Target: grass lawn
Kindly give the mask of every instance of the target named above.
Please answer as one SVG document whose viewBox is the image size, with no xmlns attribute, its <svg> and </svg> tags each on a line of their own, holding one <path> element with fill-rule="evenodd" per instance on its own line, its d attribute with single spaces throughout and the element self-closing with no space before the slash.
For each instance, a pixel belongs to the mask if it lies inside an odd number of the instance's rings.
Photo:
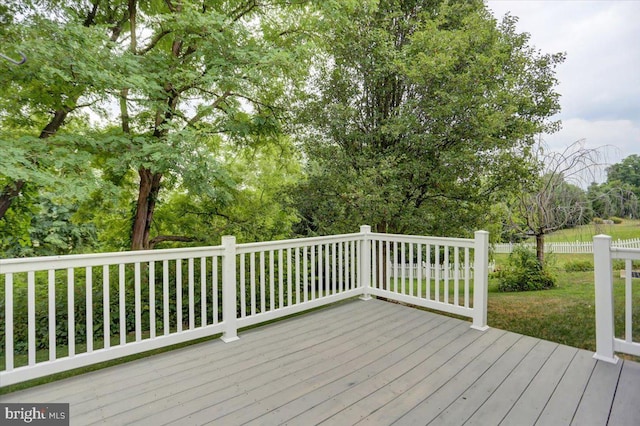
<svg viewBox="0 0 640 426">
<path fill-rule="evenodd" d="M 490 326 L 544 339 L 588 350 L 595 351 L 595 296 L 593 271 L 581 272 L 567 272 L 562 269 L 567 262 L 581 260 L 593 260 L 593 255 L 578 255 L 558 254 L 553 261 L 556 265 L 557 287 L 549 290 L 528 292 L 506 293 L 498 291 L 498 280 L 494 278 L 490 279 L 488 303 L 488 322 Z M 620 337 L 624 336 L 624 280 L 617 277 L 614 281 L 614 307 L 616 326 L 616 336 Z M 635 283 L 633 290 L 633 299 L 635 303 L 633 307 L 633 333 L 635 342 L 640 340 L 640 286 Z M 498 264 L 506 259 L 506 255 L 497 255 L 496 260 Z"/>
<path fill-rule="evenodd" d="M 490 282 L 488 305 L 488 322 L 490 326 L 573 346 L 595 351 L 595 320 L 594 297 L 593 272 L 576 272 L 572 273 L 562 272 L 558 274 L 559 286 L 553 289 L 531 292 L 506 293 L 498 291 L 498 280 L 493 278 Z"/>
</svg>

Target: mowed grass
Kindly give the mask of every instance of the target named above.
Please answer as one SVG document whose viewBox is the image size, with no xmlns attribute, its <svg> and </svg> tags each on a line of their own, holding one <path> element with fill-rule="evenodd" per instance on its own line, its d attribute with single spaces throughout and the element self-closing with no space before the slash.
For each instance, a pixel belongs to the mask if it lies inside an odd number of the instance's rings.
<svg viewBox="0 0 640 426">
<path fill-rule="evenodd" d="M 559 254 L 550 256 L 550 261 L 553 265 L 557 279 L 557 287 L 548 290 L 512 293 L 498 291 L 498 278 L 490 278 L 488 302 L 488 322 L 490 326 L 592 351 L 596 350 L 595 296 L 594 275 L 593 271 L 579 272 L 568 272 L 563 269 L 568 262 L 594 260 L 592 255 Z M 624 303 L 625 283 L 616 270 L 614 277 L 614 310 L 616 329 L 616 336 L 622 338 L 624 334 L 625 301 Z M 634 280 L 632 292 L 634 304 L 632 309 L 634 341 L 640 341 L 640 280 Z M 499 266 L 505 259 L 507 255 L 496 255 L 496 261 Z"/>
<path fill-rule="evenodd" d="M 491 326 L 545 339 L 572 346 L 595 351 L 595 296 L 593 271 L 585 272 L 565 272 L 565 265 L 570 262 L 593 262 L 593 254 L 560 254 L 546 253 L 545 258 L 555 271 L 558 286 L 552 290 L 516 293 L 502 293 L 498 291 L 498 280 L 493 278 L 490 283 L 488 303 L 488 321 Z M 622 224 L 604 225 L 590 224 L 555 232 L 545 237 L 545 242 L 558 242 L 593 241 L 594 236 L 600 234 L 610 235 L 614 240 L 623 240 L 640 238 L 640 220 L 623 220 Z M 614 283 L 615 291 L 616 332 L 619 337 L 623 337 L 624 295 L 623 279 L 616 279 Z M 640 319 L 638 311 L 640 307 L 640 281 L 633 288 L 633 300 L 637 302 L 633 309 L 635 329 L 634 334 L 636 340 L 640 340 Z M 506 262 L 508 254 L 495 254 L 493 257 L 498 268 Z"/>
</svg>

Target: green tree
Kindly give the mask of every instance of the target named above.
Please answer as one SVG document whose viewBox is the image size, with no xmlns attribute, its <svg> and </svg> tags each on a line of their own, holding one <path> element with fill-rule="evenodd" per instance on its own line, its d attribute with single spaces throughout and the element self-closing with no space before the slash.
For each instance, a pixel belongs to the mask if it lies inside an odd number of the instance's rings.
<svg viewBox="0 0 640 426">
<path fill-rule="evenodd" d="M 635 195 L 640 196 L 640 155 L 633 154 L 625 158 L 619 163 L 614 164 L 607 168 L 607 183 L 618 182 L 629 185 L 634 188 Z"/>
<path fill-rule="evenodd" d="M 324 11 L 325 35 L 324 53 L 315 57 L 313 78 L 301 114 L 304 125 L 299 134 L 306 154 L 308 178 L 292 190 L 303 217 L 298 233 L 354 231 L 360 223 L 371 224 L 376 231 L 467 235 L 487 220 L 487 213 L 502 193 L 514 187 L 516 182 L 532 174 L 530 150 L 535 133 L 554 130 L 556 124 L 548 119 L 560 109 L 555 87 L 554 67 L 563 60 L 563 54 L 543 55 L 528 45 L 528 36 L 515 31 L 516 18 L 508 16 L 498 25 L 481 1 L 458 2 L 385 0 L 347 5 Z"/>
<path fill-rule="evenodd" d="M 286 205 L 286 196 L 282 190 L 283 186 L 300 179 L 300 163 L 296 149 L 285 136 L 274 142 L 254 147 L 239 148 L 233 144 L 226 144 L 219 149 L 221 168 L 225 173 L 216 186 L 216 193 L 192 191 L 187 187 L 180 187 L 170 191 L 156 213 L 154 224 L 154 232 L 161 237 L 156 237 L 151 240 L 151 246 L 157 246 L 162 243 L 164 248 L 168 244 L 162 235 L 185 235 L 197 245 L 212 245 L 219 244 L 221 235 L 234 235 L 239 242 L 267 241 L 289 237 L 292 225 L 297 219 L 296 211 Z"/>
<path fill-rule="evenodd" d="M 604 218 L 617 217 L 638 218 L 638 198 L 634 190 L 635 188 L 628 184 L 617 181 L 612 181 L 599 184 L 594 182 L 588 187 L 587 196 L 591 204 L 591 217 Z"/>
<path fill-rule="evenodd" d="M 26 184 L 39 189 L 65 181 L 68 188 L 88 196 L 95 189 L 86 185 L 98 176 L 115 184 L 135 185 L 135 205 L 130 214 L 130 249 L 150 248 L 153 238 L 167 240 L 185 238 L 181 235 L 150 235 L 162 188 L 187 188 L 190 193 L 213 197 L 224 180 L 212 141 L 215 135 L 239 145 L 266 143 L 282 132 L 281 125 L 288 103 L 283 97 L 295 83 L 296 72 L 305 68 L 304 27 L 306 2 L 236 0 L 228 2 L 205 0 L 172 1 L 104 0 L 62 2 L 58 0 L 11 2 L 7 7 L 23 16 L 19 22 L 10 22 L 2 29 L 18 50 L 26 52 L 30 59 L 20 68 L 0 63 L 0 87 L 7 95 L 0 100 L 1 146 L 6 149 L 0 169 L 0 218 L 4 217 L 13 202 L 26 192 Z M 87 128 L 81 132 L 64 131 L 75 119 Z M 123 191 L 105 202 L 119 204 L 113 208 L 122 211 Z M 82 115 L 89 108 L 91 112 L 92 125 L 87 115 Z"/>
<path fill-rule="evenodd" d="M 31 1 L 17 1 L 8 0 L 0 11 L 0 31 L 5 45 L 27 54 L 28 60 L 18 67 L 6 61 L 0 62 L 0 147 L 3 153 L 0 170 L 0 219 L 4 218 L 11 204 L 25 192 L 25 185 L 31 183 L 36 188 L 54 183 L 71 189 L 84 186 L 91 177 L 86 175 L 81 179 L 73 179 L 77 174 L 68 171 L 82 169 L 88 160 L 70 134 L 58 138 L 61 130 L 75 118 L 81 118 L 81 114 L 111 87 L 118 76 L 105 70 L 105 64 L 114 63 L 113 45 L 121 35 L 126 22 L 121 5 L 122 1 L 110 0 L 89 2 Z"/>
<path fill-rule="evenodd" d="M 212 163 L 211 153 L 201 149 L 202 143 L 209 135 L 222 133 L 232 140 L 245 141 L 249 135 L 256 141 L 280 132 L 281 97 L 290 81 L 287 77 L 296 69 L 296 58 L 281 46 L 291 35 L 278 19 L 268 19 L 276 13 L 287 13 L 280 7 L 288 3 L 275 1 L 263 3 L 252 1 L 219 2 L 213 1 L 166 2 L 158 10 L 148 11 L 143 2 L 130 1 L 128 6 L 129 22 L 129 54 L 136 59 L 137 81 L 119 91 L 120 113 L 123 137 L 127 139 L 130 164 L 137 170 L 139 185 L 132 230 L 132 249 L 150 249 L 152 221 L 162 185 L 172 185 L 171 179 L 194 183 L 207 182 L 207 165 Z M 147 40 L 139 40 L 143 30 L 151 34 Z M 201 191 L 216 191 L 200 184 Z"/>
</svg>

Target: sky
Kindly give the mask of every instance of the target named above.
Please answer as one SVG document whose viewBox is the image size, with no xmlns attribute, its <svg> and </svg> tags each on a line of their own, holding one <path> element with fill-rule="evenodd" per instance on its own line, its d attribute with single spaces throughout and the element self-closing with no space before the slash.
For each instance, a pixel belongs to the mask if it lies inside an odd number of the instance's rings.
<svg viewBox="0 0 640 426">
<path fill-rule="evenodd" d="M 559 83 L 556 90 L 560 94 L 561 112 L 553 118 L 562 120 L 562 129 L 555 134 L 542 136 L 551 150 L 561 151 L 576 140 L 585 139 L 586 148 L 602 147 L 601 152 L 605 162 L 613 164 L 632 154 L 640 154 L 640 0 L 487 0 L 487 5 L 498 20 L 509 12 L 520 19 L 516 29 L 530 34 L 530 44 L 544 53 L 566 52 L 567 59 L 557 68 L 556 73 Z M 601 181 L 606 180 L 606 176 L 602 170 L 595 180 Z"/>
</svg>

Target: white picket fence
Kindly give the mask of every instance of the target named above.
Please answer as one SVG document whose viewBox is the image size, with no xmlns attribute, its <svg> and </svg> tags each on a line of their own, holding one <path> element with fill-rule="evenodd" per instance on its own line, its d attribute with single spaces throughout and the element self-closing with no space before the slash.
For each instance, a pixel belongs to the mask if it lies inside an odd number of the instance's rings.
<svg viewBox="0 0 640 426">
<path fill-rule="evenodd" d="M 424 277 L 429 276 L 433 277 L 438 276 L 464 279 L 472 276 L 474 269 L 474 265 L 472 261 L 468 265 L 464 263 L 456 264 L 452 263 L 444 264 L 445 263 L 437 264 L 432 263 L 428 264 L 423 262 L 419 263 L 415 263 L 397 264 L 393 265 L 389 262 L 387 266 L 397 274 L 401 274 L 417 276 L 420 274 Z M 495 262 L 490 262 L 488 266 L 489 271 L 495 271 Z"/>
<path fill-rule="evenodd" d="M 545 252 L 549 253 L 564 254 L 593 254 L 593 242 L 585 242 L 577 241 L 575 242 L 555 242 L 545 243 Z M 534 250 L 536 247 L 535 243 L 523 243 L 519 244 L 509 243 L 494 244 L 494 253 L 499 253 L 506 254 L 511 253 L 514 247 L 518 245 L 523 245 Z M 619 240 L 612 241 L 612 247 L 623 248 L 640 248 L 640 238 L 635 239 Z"/>
<path fill-rule="evenodd" d="M 233 236 L 223 237 L 221 246 L 0 260 L 0 354 L 4 361 L 0 367 L 0 387 L 137 353 L 219 334 L 226 343 L 237 340 L 239 329 L 356 296 L 366 299 L 377 296 L 472 318 L 472 329 L 487 329 L 488 232 L 477 231 L 474 239 L 445 238 L 372 233 L 369 226 L 362 226 L 359 233 L 290 240 L 237 244 Z M 427 271 L 423 274 L 419 265 L 414 272 L 386 268 L 388 258 L 398 259 L 403 265 L 408 259 L 425 259 L 441 257 L 446 265 L 450 260 L 457 266 L 453 274 Z"/>
</svg>

